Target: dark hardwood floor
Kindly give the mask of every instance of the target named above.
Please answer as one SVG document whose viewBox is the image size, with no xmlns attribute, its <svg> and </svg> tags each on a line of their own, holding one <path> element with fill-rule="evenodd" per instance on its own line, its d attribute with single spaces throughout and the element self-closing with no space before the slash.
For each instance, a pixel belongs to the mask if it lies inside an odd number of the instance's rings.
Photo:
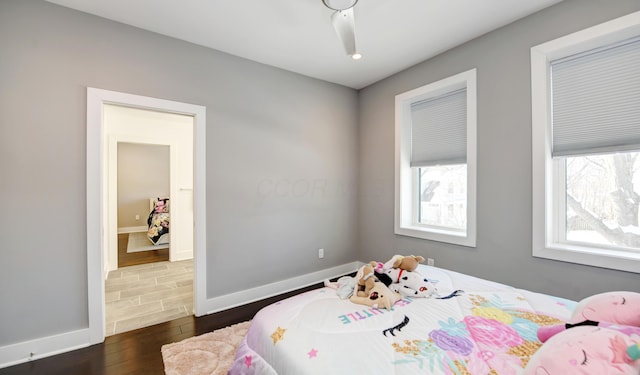
<svg viewBox="0 0 640 375">
<path fill-rule="evenodd" d="M 319 288 L 324 285 L 316 284 L 305 288 L 228 310 L 197 318 L 192 316 L 152 326 L 107 337 L 104 343 L 6 368 L 0 370 L 0 375 L 42 374 L 89 375 L 164 374 L 164 370 L 161 352 L 162 345 L 178 341 L 205 333 L 234 324 L 249 320 L 263 307 L 302 292 Z"/>
<path fill-rule="evenodd" d="M 118 268 L 123 267 L 169 260 L 169 248 L 162 249 L 129 253 L 127 251 L 128 238 L 129 234 L 125 233 L 121 234 L 118 234 Z"/>
</svg>

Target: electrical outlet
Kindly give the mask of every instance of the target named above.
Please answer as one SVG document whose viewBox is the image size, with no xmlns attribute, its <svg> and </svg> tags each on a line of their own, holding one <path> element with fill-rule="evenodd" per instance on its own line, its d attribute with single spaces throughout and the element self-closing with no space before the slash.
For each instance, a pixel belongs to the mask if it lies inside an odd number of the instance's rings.
<svg viewBox="0 0 640 375">
<path fill-rule="evenodd" d="M 320 258 L 320 259 L 324 258 L 324 250 L 325 249 L 322 248 L 318 249 L 318 258 Z"/>
<path fill-rule="evenodd" d="M 135 220 L 140 220 L 140 215 L 138 214 L 135 215 Z"/>
<path fill-rule="evenodd" d="M 432 258 L 427 258 L 427 265 L 430 266 L 434 266 L 435 262 L 436 261 Z"/>
</svg>

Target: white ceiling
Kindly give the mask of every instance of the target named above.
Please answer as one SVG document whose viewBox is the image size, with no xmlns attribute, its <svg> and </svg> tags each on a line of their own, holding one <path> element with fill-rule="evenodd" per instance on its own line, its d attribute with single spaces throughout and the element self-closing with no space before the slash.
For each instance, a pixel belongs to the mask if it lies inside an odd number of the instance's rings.
<svg viewBox="0 0 640 375">
<path fill-rule="evenodd" d="M 331 11 L 323 5 L 322 0 L 75 0 L 46 0 L 53 3 L 197 44 L 312 77 L 359 89 L 481 35 L 561 1 L 557 0 L 360 0 L 355 7 L 356 37 L 358 50 L 364 57 L 356 62 L 346 55 L 330 20 Z"/>
</svg>

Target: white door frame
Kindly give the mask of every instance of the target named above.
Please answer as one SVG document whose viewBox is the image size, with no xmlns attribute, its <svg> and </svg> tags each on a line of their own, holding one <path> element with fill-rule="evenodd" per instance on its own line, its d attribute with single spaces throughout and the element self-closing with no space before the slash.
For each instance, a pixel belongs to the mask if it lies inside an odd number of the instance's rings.
<svg viewBox="0 0 640 375">
<path fill-rule="evenodd" d="M 103 104 L 112 104 L 156 111 L 194 116 L 194 194 L 193 198 L 194 212 L 194 315 L 200 316 L 205 314 L 204 307 L 206 300 L 206 134 L 206 107 L 202 106 L 147 97 L 87 87 L 87 94 L 87 221 L 88 312 L 89 322 L 90 344 L 103 343 L 105 336 L 105 322 L 104 255 L 108 247 L 104 217 L 106 212 L 105 199 L 106 162 L 104 150 L 105 140 L 105 129 L 103 115 Z"/>
</svg>

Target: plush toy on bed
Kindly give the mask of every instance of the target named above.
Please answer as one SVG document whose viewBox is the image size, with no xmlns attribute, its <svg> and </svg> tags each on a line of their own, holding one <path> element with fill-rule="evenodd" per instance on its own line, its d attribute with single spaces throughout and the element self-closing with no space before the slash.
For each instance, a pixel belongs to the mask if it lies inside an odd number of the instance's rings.
<svg viewBox="0 0 640 375">
<path fill-rule="evenodd" d="M 431 297 L 436 293 L 436 289 L 435 285 L 417 271 L 409 271 L 398 268 L 392 268 L 384 272 L 391 279 L 392 283 L 387 287 L 403 296 L 418 297 Z"/>
<path fill-rule="evenodd" d="M 383 273 L 388 276 L 391 284 L 386 285 L 391 289 L 397 292 L 403 296 L 420 297 L 431 297 L 436 291 L 435 286 L 426 278 L 416 271 L 418 264 L 425 261 L 424 257 L 412 255 L 409 256 L 395 255 L 383 265 Z"/>
<path fill-rule="evenodd" d="M 367 305 L 368 306 L 379 309 L 383 308 L 390 310 L 395 303 L 401 299 L 400 295 L 392 291 L 381 282 L 377 282 L 370 291 L 368 296 L 360 297 L 362 296 L 353 295 L 350 297 L 350 301 L 357 304 Z"/>
<path fill-rule="evenodd" d="M 640 336 L 636 339 L 617 330 L 592 326 L 578 326 L 562 332 L 552 337 L 533 355 L 525 368 L 523 375 L 562 375 L 575 374 L 598 375 L 640 375 L 640 360 L 633 358 Z"/>
<path fill-rule="evenodd" d="M 640 350 L 638 346 L 640 339 L 640 293 L 619 291 L 603 293 L 586 298 L 579 302 L 570 319 L 570 323 L 548 327 L 539 327 L 538 338 L 544 343 L 531 359 L 525 368 L 524 375 L 583 374 L 603 375 L 612 374 L 640 374 Z"/>
<path fill-rule="evenodd" d="M 356 282 L 354 277 L 348 276 L 342 276 L 334 282 L 332 282 L 328 279 L 323 282 L 325 286 L 336 290 L 336 294 L 342 299 L 347 299 L 352 296 L 355 288 Z"/>
<path fill-rule="evenodd" d="M 385 308 L 389 311 L 394 303 L 401 299 L 401 296 L 391 290 L 383 283 L 378 280 L 374 274 L 372 264 L 366 264 L 358 270 L 355 278 L 356 280 L 356 286 L 353 294 L 350 298 L 351 302 L 377 308 Z"/>
<path fill-rule="evenodd" d="M 366 264 L 361 268 L 362 274 L 357 279 L 357 290 L 355 290 L 357 296 L 362 297 L 368 297 L 371 290 L 375 285 L 375 283 L 379 281 L 375 275 L 373 266 L 370 264 Z"/>
<path fill-rule="evenodd" d="M 581 325 L 606 326 L 613 324 L 634 327 L 640 327 L 640 293 L 624 291 L 616 291 L 597 294 L 586 298 L 580 301 L 574 310 L 568 323 L 554 326 L 544 326 L 539 328 L 537 334 L 540 341 L 544 342 L 550 337 L 560 332 L 573 327 Z"/>
<path fill-rule="evenodd" d="M 386 270 L 396 268 L 408 271 L 415 271 L 419 264 L 425 261 L 424 257 L 411 255 L 410 256 L 394 255 L 390 260 L 383 264 L 383 269 Z"/>
</svg>

